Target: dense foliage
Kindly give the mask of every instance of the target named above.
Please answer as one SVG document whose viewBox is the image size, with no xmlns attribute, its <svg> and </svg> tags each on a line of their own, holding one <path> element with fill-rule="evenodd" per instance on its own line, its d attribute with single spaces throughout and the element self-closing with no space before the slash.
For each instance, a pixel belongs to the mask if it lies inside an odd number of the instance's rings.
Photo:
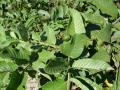
<svg viewBox="0 0 120 90">
<path fill-rule="evenodd" d="M 0 0 L 0 90 L 26 90 L 26 83 L 28 76 L 38 79 L 38 86 L 40 90 L 102 90 L 120 90 L 120 24 L 119 20 L 120 12 L 120 6 L 118 1 L 108 0 Z"/>
</svg>

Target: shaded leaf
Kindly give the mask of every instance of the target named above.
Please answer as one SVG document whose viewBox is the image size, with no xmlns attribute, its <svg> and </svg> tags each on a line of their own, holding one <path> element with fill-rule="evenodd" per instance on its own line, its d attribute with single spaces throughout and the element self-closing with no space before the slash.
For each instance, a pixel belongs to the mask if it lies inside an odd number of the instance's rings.
<svg viewBox="0 0 120 90">
<path fill-rule="evenodd" d="M 68 67 L 68 63 L 64 60 L 66 59 L 60 58 L 57 57 L 56 59 L 49 61 L 45 68 L 45 72 L 52 74 L 56 73 L 60 73 L 62 71 L 66 70 Z"/>
<path fill-rule="evenodd" d="M 74 78 L 70 78 L 70 81 L 74 83 L 76 83 L 74 84 L 78 86 L 77 87 L 81 88 L 83 90 L 88 90 L 90 89 L 86 87 L 88 86 L 86 86 L 79 81 L 78 79 Z"/>
<path fill-rule="evenodd" d="M 21 72 L 21 73 L 17 70 L 13 72 L 10 79 L 10 82 L 6 90 L 16 90 L 18 88 L 22 81 L 24 76 L 24 72 Z"/>
<path fill-rule="evenodd" d="M 26 90 L 26 85 L 28 77 L 28 74 L 26 73 L 24 73 L 24 77 L 21 83 L 17 89 L 18 90 Z"/>
<path fill-rule="evenodd" d="M 92 90 L 103 90 L 102 86 L 99 85 L 91 80 L 87 78 L 81 77 L 77 77 L 83 84 L 89 88 L 89 90 L 91 89 Z"/>
<path fill-rule="evenodd" d="M 17 31 L 18 29 L 20 36 L 21 34 L 21 39 L 25 41 L 28 41 L 29 38 L 27 29 L 26 28 L 24 24 L 22 23 L 20 23 L 17 27 Z"/>
</svg>

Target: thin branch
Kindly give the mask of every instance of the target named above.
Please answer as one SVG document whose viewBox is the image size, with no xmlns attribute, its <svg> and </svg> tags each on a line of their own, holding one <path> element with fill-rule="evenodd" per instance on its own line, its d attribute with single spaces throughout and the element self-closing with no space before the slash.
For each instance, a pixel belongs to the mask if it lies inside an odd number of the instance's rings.
<svg viewBox="0 0 120 90">
<path fill-rule="evenodd" d="M 53 48 L 57 51 L 59 51 L 59 46 L 55 45 L 52 45 L 45 42 L 40 42 L 42 41 L 36 42 L 35 41 L 31 43 L 37 43 L 43 46 L 45 46 Z"/>
<path fill-rule="evenodd" d="M 114 25 L 120 21 L 120 16 L 119 18 L 115 20 L 112 24 L 113 25 Z"/>
</svg>

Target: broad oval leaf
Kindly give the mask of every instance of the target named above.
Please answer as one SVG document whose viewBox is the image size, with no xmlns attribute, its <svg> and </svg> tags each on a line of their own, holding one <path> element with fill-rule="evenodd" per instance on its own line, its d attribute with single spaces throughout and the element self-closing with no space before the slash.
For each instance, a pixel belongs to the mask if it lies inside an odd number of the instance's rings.
<svg viewBox="0 0 120 90">
<path fill-rule="evenodd" d="M 88 58 L 84 59 L 80 59 L 74 62 L 72 66 L 73 68 L 80 69 L 87 69 L 100 70 L 114 70 L 109 64 L 104 61 L 100 60 L 88 59 L 90 58 L 86 59 Z"/>
<path fill-rule="evenodd" d="M 106 49 L 104 48 L 100 48 L 91 58 L 95 60 L 101 60 L 106 62 L 110 62 L 110 56 Z"/>
<path fill-rule="evenodd" d="M 69 8 L 71 9 L 69 9 L 71 18 L 70 22 L 68 26 L 68 29 L 67 29 L 69 33 L 69 34 L 73 36 L 75 34 L 79 34 L 87 32 L 85 30 L 85 29 L 84 25 L 81 14 L 79 14 L 81 13 L 74 9 Z"/>
<path fill-rule="evenodd" d="M 84 47 L 86 47 L 89 42 L 89 38 L 84 34 L 77 34 L 75 35 L 74 35 L 71 41 L 65 42 L 61 45 L 61 49 L 60 47 L 62 53 L 67 56 L 72 58 L 76 58 L 80 56 L 82 53 L 84 49 Z"/>
<path fill-rule="evenodd" d="M 97 39 L 98 40 L 98 44 L 100 44 L 104 42 L 110 42 L 111 38 L 111 24 L 105 24 L 103 28 L 100 30 L 95 30 L 91 32 L 91 38 L 93 39 Z"/>
<path fill-rule="evenodd" d="M 45 72 L 50 73 L 48 74 L 60 73 L 62 71 L 66 70 L 68 68 L 68 64 L 65 59 L 61 58 L 58 58 L 58 56 L 56 59 L 52 60 L 49 61 L 45 68 Z"/>
<path fill-rule="evenodd" d="M 100 31 L 100 38 L 101 40 L 106 42 L 110 42 L 111 36 L 111 24 L 106 24 L 104 28 Z"/>
<path fill-rule="evenodd" d="M 104 18 L 104 17 L 101 16 L 99 10 L 98 10 L 94 13 L 90 13 L 86 12 L 88 13 L 83 13 L 83 18 L 84 16 L 85 20 L 91 23 L 96 24 L 104 25 L 105 21 L 106 22 Z"/>
<path fill-rule="evenodd" d="M 92 4 L 93 4 L 99 9 L 103 12 L 102 13 L 112 16 L 112 18 L 116 18 L 118 14 L 118 12 L 117 8 L 113 2 L 113 0 L 92 0 Z"/>
<path fill-rule="evenodd" d="M 67 90 L 67 85 L 65 81 L 61 79 L 53 81 L 50 81 L 44 85 L 42 86 L 42 90 Z"/>
</svg>

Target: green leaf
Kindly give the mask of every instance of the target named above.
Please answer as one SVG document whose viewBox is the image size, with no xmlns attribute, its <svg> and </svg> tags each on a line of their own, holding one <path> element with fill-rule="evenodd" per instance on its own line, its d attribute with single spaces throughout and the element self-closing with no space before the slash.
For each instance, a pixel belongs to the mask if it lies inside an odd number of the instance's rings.
<svg viewBox="0 0 120 90">
<path fill-rule="evenodd" d="M 9 55 L 7 56 L 16 60 L 20 60 L 29 61 L 30 57 L 30 55 L 31 53 L 27 50 L 24 48 L 22 48 L 18 49 L 18 50 L 11 47 L 10 47 L 5 50 L 9 53 L 5 53 Z"/>
<path fill-rule="evenodd" d="M 77 85 L 77 87 L 81 88 L 83 90 L 88 90 L 90 89 L 86 87 L 88 86 L 86 86 L 81 82 L 77 79 L 75 78 L 70 78 L 70 81 Z"/>
<path fill-rule="evenodd" d="M 4 41 L 6 41 L 5 28 L 4 30 L 3 26 L 0 25 L 0 43 Z"/>
<path fill-rule="evenodd" d="M 98 40 L 98 44 L 100 44 L 104 42 L 110 42 L 111 38 L 111 24 L 108 24 L 104 25 L 104 27 L 100 30 L 96 30 L 91 32 L 91 38 L 93 39 L 97 39 Z"/>
<path fill-rule="evenodd" d="M 0 73 L 7 72 L 11 72 L 18 68 L 18 66 L 13 62 L 9 59 L 0 58 Z"/>
<path fill-rule="evenodd" d="M 59 80 L 51 81 L 50 81 L 44 85 L 42 86 L 42 90 L 67 90 L 67 85 L 65 81 L 60 79 Z"/>
<path fill-rule="evenodd" d="M 68 67 L 68 63 L 64 60 L 66 59 L 60 58 L 57 57 L 56 59 L 49 61 L 45 68 L 45 72 L 50 73 L 48 74 L 60 73 L 62 71 L 66 70 Z"/>
<path fill-rule="evenodd" d="M 82 53 L 84 49 L 84 47 L 86 47 L 87 46 L 89 42 L 89 38 L 84 34 L 78 34 L 74 35 L 71 41 L 65 42 L 64 42 L 62 46 L 61 44 L 61 52 L 67 56 L 72 58 L 76 58 L 80 56 Z"/>
<path fill-rule="evenodd" d="M 120 66 L 117 70 L 116 74 L 116 78 L 113 85 L 110 89 L 111 90 L 120 90 Z"/>
<path fill-rule="evenodd" d="M 52 79 L 49 74 L 46 74 L 39 71 L 39 74 L 43 76 L 51 81 L 52 81 Z"/>
<path fill-rule="evenodd" d="M 39 53 L 39 57 L 37 61 L 34 62 L 33 65 L 32 65 L 35 70 L 39 71 L 39 68 L 44 68 L 45 67 L 45 63 L 49 60 L 51 60 L 55 58 L 54 53 L 54 51 L 49 52 L 51 51 L 41 50 L 43 51 Z"/>
<path fill-rule="evenodd" d="M 54 30 L 50 27 L 45 24 L 44 25 L 44 30 L 46 31 L 47 39 L 47 43 L 49 44 L 53 44 L 53 46 L 56 42 L 56 38 Z"/>
<path fill-rule="evenodd" d="M 6 90 L 16 90 L 18 88 L 22 81 L 24 76 L 24 72 L 20 72 L 17 70 L 13 72 L 10 79 L 10 82 Z"/>
<path fill-rule="evenodd" d="M 104 24 L 106 21 L 105 20 L 100 14 L 99 10 L 98 10 L 94 13 L 83 13 L 83 18 L 84 16 L 85 20 L 94 24 L 97 24 L 104 25 Z"/>
<path fill-rule="evenodd" d="M 25 27 L 28 28 L 33 24 L 37 16 L 34 15 L 34 16 L 29 17 L 25 24 Z"/>
<path fill-rule="evenodd" d="M 120 68 L 119 66 L 117 74 L 116 77 L 117 75 L 116 80 L 116 84 L 115 82 L 116 86 L 116 89 L 114 90 L 120 90 Z"/>
<path fill-rule="evenodd" d="M 81 77 L 78 76 L 77 79 L 79 79 L 82 83 L 83 81 L 84 86 L 85 84 L 90 90 L 90 88 L 94 90 L 103 90 L 102 86 L 99 85 L 91 80 L 87 78 Z"/>
<path fill-rule="evenodd" d="M 36 60 L 38 61 L 32 63 L 32 65 L 33 69 L 39 72 L 40 67 L 41 68 L 45 68 L 46 64 L 40 61 L 41 60 Z"/>
<path fill-rule="evenodd" d="M 81 12 L 76 11 L 78 10 L 72 9 L 71 8 L 69 9 L 71 18 L 67 31 L 68 29 L 69 34 L 73 36 L 73 35 L 78 34 L 85 33 L 86 32 L 85 29 L 82 17 L 80 13 Z"/>
<path fill-rule="evenodd" d="M 24 77 L 21 83 L 17 89 L 18 90 L 26 90 L 26 85 L 28 77 L 28 74 L 26 73 L 24 73 Z"/>
<path fill-rule="evenodd" d="M 120 40 L 120 31 L 116 31 L 111 38 L 111 42 L 118 41 L 116 40 Z"/>
<path fill-rule="evenodd" d="M 113 26 L 114 27 L 120 31 L 120 22 L 117 23 Z"/>
<path fill-rule="evenodd" d="M 7 47 L 11 45 L 11 44 L 18 43 L 18 41 L 13 39 L 8 39 L 8 40 L 0 42 L 0 50 L 2 50 Z"/>
<path fill-rule="evenodd" d="M 120 61 L 120 52 L 116 54 L 115 57 L 117 61 Z"/>
<path fill-rule="evenodd" d="M 25 41 L 28 41 L 29 35 L 28 37 L 28 32 L 24 24 L 23 23 L 19 23 L 21 24 L 18 24 L 17 29 L 18 30 L 20 35 L 21 35 L 21 39 Z"/>
<path fill-rule="evenodd" d="M 52 59 L 56 58 L 55 57 L 54 53 L 56 52 L 53 51 L 49 52 L 51 51 L 41 50 L 43 51 L 39 53 L 39 59 L 38 60 L 45 63 L 49 60 Z"/>
<path fill-rule="evenodd" d="M 99 9 L 103 12 L 101 13 L 107 14 L 111 16 L 113 17 L 111 18 L 116 18 L 118 14 L 118 11 L 116 6 L 113 2 L 113 0 L 92 0 L 92 4 L 93 4 Z"/>
<path fill-rule="evenodd" d="M 104 28 L 100 31 L 100 38 L 101 40 L 106 42 L 110 42 L 111 36 L 111 24 L 106 24 Z"/>
<path fill-rule="evenodd" d="M 10 73 L 8 72 L 3 72 L 5 73 L 0 73 L 0 90 L 6 90 L 6 86 L 8 85 L 10 80 L 9 81 L 9 77 Z"/>
<path fill-rule="evenodd" d="M 64 10 L 62 5 L 58 6 L 58 16 L 59 18 L 63 18 L 64 16 Z"/>
<path fill-rule="evenodd" d="M 91 58 L 95 60 L 101 60 L 106 62 L 110 62 L 110 56 L 108 52 L 107 52 L 105 48 L 100 48 Z"/>
<path fill-rule="evenodd" d="M 32 34 L 32 38 L 33 40 L 40 41 L 40 33 L 37 32 L 33 32 Z"/>
<path fill-rule="evenodd" d="M 80 59 L 76 61 L 75 61 L 72 66 L 73 68 L 80 69 L 87 69 L 100 70 L 114 70 L 109 64 L 102 60 L 86 59 Z"/>
</svg>

